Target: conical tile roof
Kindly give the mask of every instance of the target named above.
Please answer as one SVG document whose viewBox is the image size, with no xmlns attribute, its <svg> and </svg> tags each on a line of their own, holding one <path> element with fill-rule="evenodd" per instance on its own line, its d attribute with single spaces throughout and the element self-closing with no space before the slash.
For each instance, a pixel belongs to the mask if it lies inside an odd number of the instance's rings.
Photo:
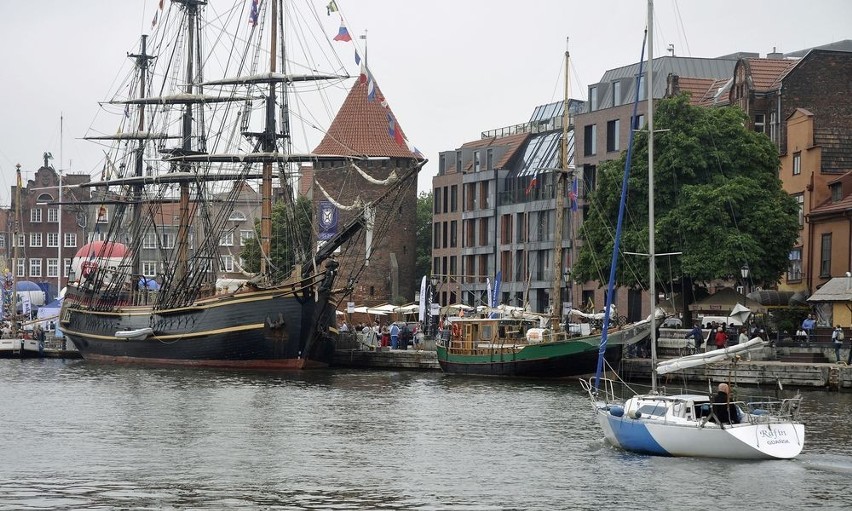
<svg viewBox="0 0 852 511">
<path fill-rule="evenodd" d="M 390 108 L 382 107 L 383 95 L 376 85 L 376 99 L 368 100 L 367 83 L 357 79 L 323 139 L 313 151 L 317 154 L 331 154 L 355 156 L 411 158 L 417 158 L 406 145 L 398 143 L 389 132 L 389 115 L 393 116 L 395 128 L 401 136 L 400 141 L 405 139 L 404 133 Z"/>
</svg>

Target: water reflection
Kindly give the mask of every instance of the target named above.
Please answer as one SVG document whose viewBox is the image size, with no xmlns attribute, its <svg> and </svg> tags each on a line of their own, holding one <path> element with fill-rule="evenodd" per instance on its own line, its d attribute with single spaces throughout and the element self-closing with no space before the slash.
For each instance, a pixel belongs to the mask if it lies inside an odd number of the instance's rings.
<svg viewBox="0 0 852 511">
<path fill-rule="evenodd" d="M 814 507 L 841 509 L 852 506 L 846 489 L 852 467 L 852 453 L 846 424 L 852 393 L 805 392 L 802 413 L 809 431 L 803 456 L 790 462 L 753 462 L 657 458 L 621 452 L 604 444 L 582 389 L 572 380 L 550 382 L 449 377 L 436 372 L 315 371 L 299 373 L 274 373 L 109 366 L 50 360 L 12 361 L 0 361 L 3 412 L 0 442 L 0 509 L 72 508 L 347 509 L 621 509 L 645 503 L 656 509 L 679 509 L 705 504 L 727 509 L 760 502 L 760 507 L 786 509 Z"/>
</svg>

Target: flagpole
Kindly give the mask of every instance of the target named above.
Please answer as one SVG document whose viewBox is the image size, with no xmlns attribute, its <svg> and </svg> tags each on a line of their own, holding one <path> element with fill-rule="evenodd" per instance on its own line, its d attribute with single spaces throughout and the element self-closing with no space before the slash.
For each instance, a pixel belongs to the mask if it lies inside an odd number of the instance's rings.
<svg viewBox="0 0 852 511">
<path fill-rule="evenodd" d="M 358 37 L 364 41 L 364 64 L 366 68 L 368 64 L 368 62 L 367 57 L 368 59 L 367 37 L 367 31 L 365 28 L 364 33 L 364 34 Z"/>
</svg>

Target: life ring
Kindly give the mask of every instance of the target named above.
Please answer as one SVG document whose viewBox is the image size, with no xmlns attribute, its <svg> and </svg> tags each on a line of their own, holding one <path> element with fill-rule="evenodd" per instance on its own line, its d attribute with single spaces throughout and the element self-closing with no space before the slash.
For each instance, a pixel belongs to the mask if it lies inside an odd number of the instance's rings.
<svg viewBox="0 0 852 511">
<path fill-rule="evenodd" d="M 461 329 L 459 324 L 457 323 L 453 323 L 452 326 L 452 335 L 455 339 L 456 338 L 460 337 L 461 333 Z"/>
</svg>

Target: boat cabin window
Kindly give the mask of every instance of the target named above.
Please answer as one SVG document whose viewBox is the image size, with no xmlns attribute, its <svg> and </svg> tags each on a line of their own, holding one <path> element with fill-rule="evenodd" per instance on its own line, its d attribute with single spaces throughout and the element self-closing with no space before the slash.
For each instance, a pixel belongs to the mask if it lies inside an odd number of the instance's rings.
<svg viewBox="0 0 852 511">
<path fill-rule="evenodd" d="M 480 339 L 486 341 L 492 340 L 493 336 L 493 326 L 489 324 L 482 324 L 480 332 Z"/>
<path fill-rule="evenodd" d="M 664 416 L 667 411 L 667 407 L 664 403 L 660 402 L 660 403 L 642 405 L 638 410 L 643 416 Z"/>
</svg>

